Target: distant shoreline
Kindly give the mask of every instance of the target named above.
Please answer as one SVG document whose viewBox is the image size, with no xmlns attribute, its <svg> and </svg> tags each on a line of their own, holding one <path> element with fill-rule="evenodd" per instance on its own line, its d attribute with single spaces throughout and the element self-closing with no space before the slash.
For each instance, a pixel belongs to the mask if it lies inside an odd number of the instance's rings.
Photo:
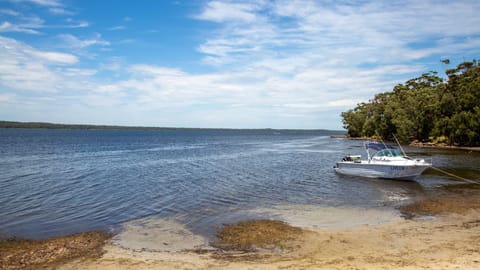
<svg viewBox="0 0 480 270">
<path fill-rule="evenodd" d="M 139 126 L 131 126 L 109 125 L 101 125 L 79 124 L 65 124 L 42 122 L 27 122 L 5 121 L 0 121 L 0 128 L 13 128 L 36 129 L 67 129 L 90 130 L 163 130 L 167 131 L 172 130 L 214 130 L 237 131 L 287 131 L 292 132 L 296 131 L 309 132 L 317 132 L 321 131 L 328 132 L 345 132 L 340 130 L 316 129 L 284 129 L 262 128 L 202 128 L 180 127 L 161 127 Z"/>
</svg>

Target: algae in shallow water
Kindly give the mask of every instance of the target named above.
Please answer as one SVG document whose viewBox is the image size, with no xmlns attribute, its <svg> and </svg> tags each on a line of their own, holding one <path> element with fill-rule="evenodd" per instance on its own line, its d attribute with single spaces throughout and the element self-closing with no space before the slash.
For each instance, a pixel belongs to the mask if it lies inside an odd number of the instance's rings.
<svg viewBox="0 0 480 270">
<path fill-rule="evenodd" d="M 248 221 L 243 221 L 235 224 L 225 225 L 217 231 L 217 236 L 218 240 L 214 244 L 215 247 L 225 250 L 246 251 L 246 252 L 255 251 L 260 249 L 275 250 L 289 250 L 293 248 L 292 242 L 303 235 L 303 230 L 297 227 L 293 227 L 282 221 L 270 220 L 252 220 Z"/>
</svg>

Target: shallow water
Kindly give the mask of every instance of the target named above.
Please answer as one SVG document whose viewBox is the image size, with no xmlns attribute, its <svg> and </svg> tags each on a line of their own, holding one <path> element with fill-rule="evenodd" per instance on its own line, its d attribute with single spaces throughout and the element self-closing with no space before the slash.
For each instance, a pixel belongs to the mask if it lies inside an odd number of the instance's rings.
<svg viewBox="0 0 480 270">
<path fill-rule="evenodd" d="M 195 224 L 196 228 L 203 227 L 201 231 L 193 231 L 192 226 L 185 226 L 185 217 L 162 218 L 154 216 L 130 221 L 123 224 L 121 230 L 112 240 L 113 245 L 136 251 L 162 251 L 175 252 L 184 250 L 213 249 L 211 244 L 215 239 L 216 229 L 226 223 L 233 223 L 248 218 L 255 218 L 281 220 L 293 226 L 310 229 L 343 229 L 369 225 L 373 226 L 389 222 L 400 220 L 399 215 L 390 209 L 383 209 L 375 208 L 371 209 L 355 207 L 339 207 L 312 205 L 295 205 L 290 204 L 261 208 L 254 208 L 221 213 L 214 217 L 209 217 L 200 224 Z"/>
<path fill-rule="evenodd" d="M 388 217 L 400 205 L 431 192 L 437 192 L 446 186 L 461 183 L 457 179 L 428 170 L 414 182 L 389 181 L 342 176 L 334 173 L 332 165 L 346 154 L 363 154 L 362 142 L 331 138 L 335 132 L 316 131 L 182 130 L 148 131 L 100 130 L 0 129 L 0 235 L 39 238 L 96 229 L 119 231 L 126 228 L 153 233 L 160 225 L 183 228 L 183 232 L 190 232 L 195 237 L 211 238 L 218 226 L 247 218 L 277 218 L 287 221 L 309 220 L 307 214 L 316 209 L 316 218 L 312 218 L 309 226 L 322 227 L 322 213 L 328 213 L 329 207 L 378 211 Z M 406 148 L 408 153 L 433 159 L 436 166 L 470 179 L 480 179 L 479 154 L 462 151 L 447 151 Z M 371 219 L 349 222 L 368 223 L 384 218 L 373 215 Z M 334 220 L 323 220 L 335 224 Z"/>
</svg>

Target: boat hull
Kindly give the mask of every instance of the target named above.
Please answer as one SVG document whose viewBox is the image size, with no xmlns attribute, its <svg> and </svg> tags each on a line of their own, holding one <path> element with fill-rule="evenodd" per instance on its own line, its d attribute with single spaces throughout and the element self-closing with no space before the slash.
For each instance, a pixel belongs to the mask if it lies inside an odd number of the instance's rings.
<svg viewBox="0 0 480 270">
<path fill-rule="evenodd" d="M 432 165 L 428 163 L 423 163 L 417 162 L 413 164 L 394 164 L 386 162 L 384 163 L 370 163 L 363 161 L 361 162 L 337 162 L 334 168 L 337 173 L 346 175 L 373 178 L 395 179 L 400 180 L 407 180 L 411 181 L 421 174 L 428 168 Z"/>
</svg>

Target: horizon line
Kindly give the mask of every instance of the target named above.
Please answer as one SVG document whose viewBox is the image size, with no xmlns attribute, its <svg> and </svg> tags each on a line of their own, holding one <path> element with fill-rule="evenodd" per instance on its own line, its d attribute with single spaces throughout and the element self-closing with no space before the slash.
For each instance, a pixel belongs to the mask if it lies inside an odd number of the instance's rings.
<svg viewBox="0 0 480 270">
<path fill-rule="evenodd" d="M 48 122 L 12 121 L 0 120 L 0 128 L 27 128 L 36 129 L 34 128 L 43 129 L 82 129 L 115 130 L 162 130 L 233 130 L 263 130 L 286 131 L 328 131 L 341 132 L 346 130 L 323 129 L 321 128 L 315 129 L 289 128 L 229 128 L 207 127 L 171 127 L 149 126 L 140 126 L 118 125 L 96 124 L 74 124 L 56 123 Z"/>
</svg>

